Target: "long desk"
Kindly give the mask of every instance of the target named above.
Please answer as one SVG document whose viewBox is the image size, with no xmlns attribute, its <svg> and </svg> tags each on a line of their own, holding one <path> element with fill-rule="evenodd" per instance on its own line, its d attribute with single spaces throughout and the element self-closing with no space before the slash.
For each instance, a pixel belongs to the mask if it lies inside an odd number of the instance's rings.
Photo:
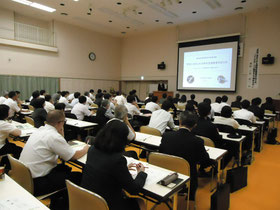
<svg viewBox="0 0 280 210">
<path fill-rule="evenodd" d="M 5 174 L 5 179 L 0 181 L 0 209 L 11 210 L 47 210 L 50 208 L 48 208 L 36 198 L 22 187 L 18 184 L 11 178 L 7 175 Z"/>
<path fill-rule="evenodd" d="M 89 131 L 94 128 L 94 127 L 98 125 L 98 123 L 89 122 L 85 121 L 78 120 L 70 118 L 66 118 L 66 125 L 80 129 L 88 130 L 87 131 L 89 135 Z"/>
<path fill-rule="evenodd" d="M 190 179 L 190 177 L 182 174 L 178 173 L 180 179 L 182 179 L 180 183 L 175 186 L 174 188 L 170 188 L 157 184 L 159 181 L 168 175 L 174 171 L 172 171 L 159 167 L 155 166 L 146 162 L 141 162 L 148 168 L 144 171 L 148 174 L 145 185 L 144 185 L 142 193 L 140 195 L 149 200 L 158 204 L 167 201 L 168 198 L 174 196 L 173 209 L 177 209 L 177 194 Z M 85 144 L 85 143 L 78 141 L 72 141 L 71 146 L 76 150 L 80 150 Z M 74 161 L 74 163 L 79 164 L 83 166 L 86 163 L 87 155 L 85 155 L 76 161 Z M 127 164 L 132 163 L 137 163 L 141 161 L 135 160 L 136 159 L 126 157 L 127 161 Z M 135 178 L 136 176 L 132 170 L 131 172 L 133 177 Z"/>
<path fill-rule="evenodd" d="M 31 134 L 37 130 L 37 128 L 33 127 L 31 124 L 27 123 L 21 123 L 16 121 L 12 121 L 11 124 L 18 128 L 20 131 L 21 129 L 21 136 L 20 134 L 19 138 L 26 138 L 30 136 Z"/>
</svg>

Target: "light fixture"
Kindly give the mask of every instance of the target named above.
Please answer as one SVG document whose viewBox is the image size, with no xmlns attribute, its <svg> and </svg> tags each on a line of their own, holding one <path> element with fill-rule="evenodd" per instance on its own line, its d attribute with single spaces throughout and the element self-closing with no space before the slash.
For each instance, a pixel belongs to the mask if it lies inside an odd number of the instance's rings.
<svg viewBox="0 0 280 210">
<path fill-rule="evenodd" d="M 144 80 L 144 76 L 141 76 L 140 79 L 143 80 Z"/>
<path fill-rule="evenodd" d="M 74 0 L 74 2 L 78 2 L 80 0 Z"/>
<path fill-rule="evenodd" d="M 25 0 L 12 0 L 12 1 L 26 5 L 39 9 L 49 12 L 53 12 L 57 10 L 56 9 L 43 5 L 38 3 Z"/>
</svg>

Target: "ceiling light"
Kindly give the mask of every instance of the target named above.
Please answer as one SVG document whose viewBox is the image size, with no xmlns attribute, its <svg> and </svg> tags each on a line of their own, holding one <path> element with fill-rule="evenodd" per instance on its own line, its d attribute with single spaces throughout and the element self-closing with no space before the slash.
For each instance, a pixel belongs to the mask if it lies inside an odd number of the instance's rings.
<svg viewBox="0 0 280 210">
<path fill-rule="evenodd" d="M 74 2 L 78 2 L 80 0 L 74 0 Z"/>
<path fill-rule="evenodd" d="M 31 5 L 32 3 L 32 2 L 25 0 L 12 0 L 12 1 L 26 5 Z"/>
<path fill-rule="evenodd" d="M 38 3 L 25 0 L 12 0 L 12 1 L 26 5 L 39 9 L 49 12 L 53 12 L 57 10 L 56 9 L 43 5 Z"/>
<path fill-rule="evenodd" d="M 40 4 L 33 2 L 30 6 L 35 8 L 43 10 L 49 12 L 53 12 L 57 10 L 50 7 Z"/>
</svg>

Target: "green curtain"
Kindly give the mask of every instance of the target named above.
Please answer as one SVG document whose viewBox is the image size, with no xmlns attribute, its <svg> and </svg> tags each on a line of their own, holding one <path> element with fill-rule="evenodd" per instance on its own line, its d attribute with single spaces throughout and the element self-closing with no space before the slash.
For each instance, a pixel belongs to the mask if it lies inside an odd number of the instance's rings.
<svg viewBox="0 0 280 210">
<path fill-rule="evenodd" d="M 17 90 L 21 92 L 20 100 L 24 100 L 29 99 L 29 98 L 32 94 L 32 92 L 36 90 L 40 90 L 44 89 L 47 93 L 51 94 L 51 95 L 59 90 L 59 78 L 41 77 L 22 76 L 18 76 L 0 75 L 0 92 L 2 96 L 4 90 L 5 91 L 10 91 L 14 90 L 15 91 Z"/>
</svg>

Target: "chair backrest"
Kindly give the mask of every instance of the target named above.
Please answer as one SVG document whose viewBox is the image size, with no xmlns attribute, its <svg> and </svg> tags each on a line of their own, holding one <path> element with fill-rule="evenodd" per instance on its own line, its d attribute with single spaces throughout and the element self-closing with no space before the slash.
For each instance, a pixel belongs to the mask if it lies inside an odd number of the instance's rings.
<svg viewBox="0 0 280 210">
<path fill-rule="evenodd" d="M 141 109 L 140 112 L 144 114 L 153 113 L 149 110 L 145 109 Z"/>
<path fill-rule="evenodd" d="M 210 138 L 202 136 L 197 136 L 202 139 L 203 139 L 204 143 L 205 146 L 214 147 L 215 147 L 215 144 L 214 143 Z"/>
<path fill-rule="evenodd" d="M 32 125 L 32 126 L 36 126 L 35 125 L 33 118 L 29 117 L 30 116 L 25 116 L 25 118 L 26 122 Z"/>
<path fill-rule="evenodd" d="M 28 109 L 31 111 L 34 111 L 34 107 L 32 105 L 28 105 Z"/>
<path fill-rule="evenodd" d="M 149 156 L 149 163 L 160 167 L 180 173 L 185 175 L 190 176 L 190 166 L 187 160 L 183 159 L 183 158 L 171 155 L 160 153 L 155 152 L 151 152 Z"/>
<path fill-rule="evenodd" d="M 267 114 L 273 114 L 273 111 L 269 110 L 268 110 L 263 111 Z"/>
<path fill-rule="evenodd" d="M 215 112 L 214 111 L 214 116 L 221 116 L 221 113 Z"/>
<path fill-rule="evenodd" d="M 241 109 L 237 107 L 231 107 L 232 111 L 236 111 Z"/>
<path fill-rule="evenodd" d="M 81 187 L 80 187 L 68 180 L 66 180 L 66 184 L 68 192 L 69 200 L 69 210 L 76 210 L 80 209 L 87 210 L 109 210 L 109 208 L 106 202 L 102 197 L 95 193 L 89 191 Z"/>
<path fill-rule="evenodd" d="M 157 129 L 147 126 L 141 126 L 140 128 L 140 132 L 143 133 L 149 134 L 157 136 L 161 136 L 161 132 Z"/>
<path fill-rule="evenodd" d="M 235 118 L 236 121 L 241 125 L 243 125 L 252 126 L 252 125 L 251 121 L 244 119 Z"/>
<path fill-rule="evenodd" d="M 72 113 L 65 113 L 65 116 L 66 118 L 77 119 L 76 115 Z"/>
<path fill-rule="evenodd" d="M 218 129 L 220 132 L 231 133 L 231 134 L 236 133 L 236 131 L 232 126 L 223 124 L 215 124 Z"/>
<path fill-rule="evenodd" d="M 18 160 L 14 158 L 10 155 L 8 155 L 8 158 L 11 165 L 11 171 L 9 172 L 9 176 L 13 179 L 20 185 L 25 189 L 32 194 L 34 193 L 33 182 L 32 176 L 30 171 L 23 163 Z"/>
</svg>

